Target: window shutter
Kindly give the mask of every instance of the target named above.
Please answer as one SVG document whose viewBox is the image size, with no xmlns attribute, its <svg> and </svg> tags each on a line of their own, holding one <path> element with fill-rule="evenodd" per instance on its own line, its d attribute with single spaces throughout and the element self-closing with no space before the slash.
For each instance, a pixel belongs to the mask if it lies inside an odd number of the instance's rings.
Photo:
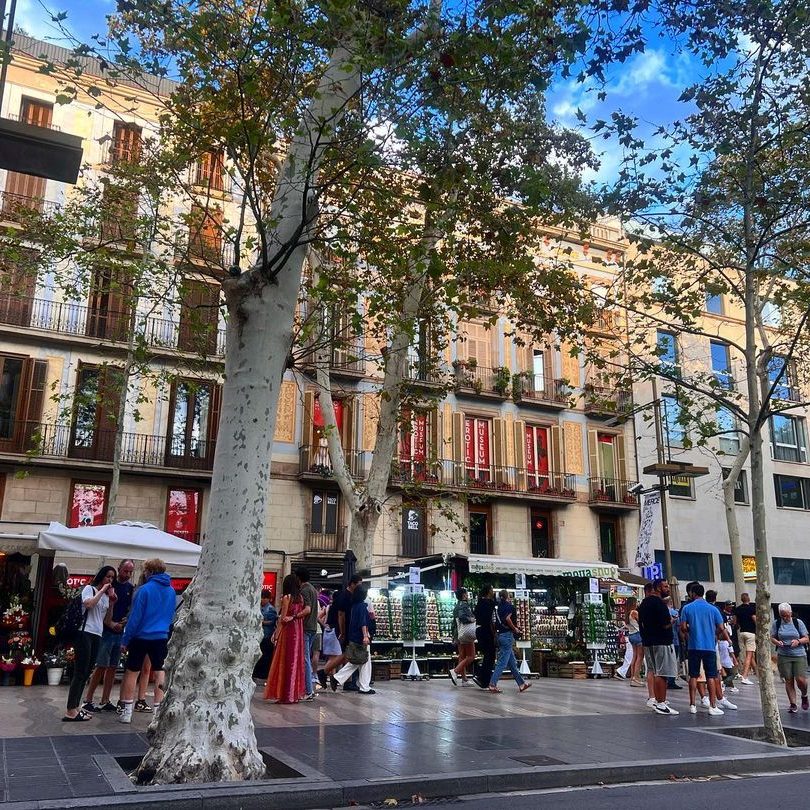
<svg viewBox="0 0 810 810">
<path fill-rule="evenodd" d="M 310 452 L 314 453 L 315 437 L 315 427 L 314 423 L 315 405 L 315 392 L 311 390 L 304 392 L 303 403 L 303 412 L 302 433 L 301 442 L 304 447 L 311 448 Z"/>
<path fill-rule="evenodd" d="M 222 384 L 216 384 L 212 386 L 208 436 L 209 450 L 213 451 L 217 438 L 220 422 L 223 388 Z M 213 460 L 213 452 L 207 452 L 206 457 Z"/>
<path fill-rule="evenodd" d="M 46 185 L 46 179 L 36 176 L 8 170 L 5 185 L 4 208 L 7 211 L 22 207 L 30 210 L 41 211 L 43 207 Z"/>
<path fill-rule="evenodd" d="M 551 465 L 550 466 L 550 472 L 556 475 L 562 474 L 565 470 L 563 455 L 564 453 L 564 443 L 562 435 L 562 431 L 559 425 L 552 425 L 549 432 L 550 454 Z"/>
<path fill-rule="evenodd" d="M 34 126 L 49 128 L 52 122 L 53 105 L 48 103 L 33 99 L 23 98 L 21 108 L 21 120 Z"/>
<path fill-rule="evenodd" d="M 438 409 L 432 409 L 428 415 L 429 433 L 428 458 L 432 460 L 442 460 L 444 456 L 444 449 L 442 445 L 441 416 Z"/>
<path fill-rule="evenodd" d="M 47 371 L 47 361 L 35 360 L 27 360 L 30 365 L 30 388 L 24 416 L 23 437 L 22 450 L 27 451 L 34 448 L 33 436 L 37 433 L 42 419 L 44 403 Z M 27 373 L 23 378 L 27 378 Z"/>
<path fill-rule="evenodd" d="M 526 423 L 521 420 L 517 420 L 514 424 L 513 434 L 515 463 L 517 484 L 519 490 L 525 491 L 526 487 L 526 475 L 525 440 Z"/>
<path fill-rule="evenodd" d="M 508 483 L 509 477 L 509 473 L 506 467 L 506 427 L 505 420 L 501 418 L 495 418 L 492 420 L 493 430 L 493 456 L 495 468 L 496 481 L 499 483 Z"/>
<path fill-rule="evenodd" d="M 600 477 L 601 473 L 599 466 L 598 444 L 597 431 L 590 428 L 587 432 L 589 465 L 589 477 L 596 478 Z"/>
<path fill-rule="evenodd" d="M 797 417 L 795 421 L 796 425 L 797 436 L 799 447 L 800 460 L 806 463 L 807 459 L 806 440 L 806 432 L 805 419 Z"/>
<path fill-rule="evenodd" d="M 348 398 L 343 400 L 343 409 L 342 422 L 339 427 L 342 447 L 346 450 L 354 450 L 354 443 L 355 429 L 354 420 L 354 404 L 353 399 Z"/>
<path fill-rule="evenodd" d="M 465 456 L 464 439 L 464 414 L 459 412 L 452 412 L 452 454 L 454 473 L 454 483 L 458 483 L 465 480 L 464 463 Z"/>
<path fill-rule="evenodd" d="M 614 439 L 614 444 L 616 456 L 616 465 L 619 479 L 622 481 L 627 481 L 625 441 L 624 436 L 618 435 Z"/>
</svg>

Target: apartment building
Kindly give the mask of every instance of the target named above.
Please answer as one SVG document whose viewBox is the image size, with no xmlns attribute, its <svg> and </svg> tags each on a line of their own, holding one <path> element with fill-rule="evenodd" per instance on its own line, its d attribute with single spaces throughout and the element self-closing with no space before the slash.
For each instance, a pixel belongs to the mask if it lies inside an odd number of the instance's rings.
<svg viewBox="0 0 810 810">
<path fill-rule="evenodd" d="M 185 240 L 174 258 L 178 283 L 150 299 L 132 300 L 121 272 L 105 268 L 102 263 L 68 295 L 33 247 L 0 269 L 0 520 L 35 523 L 100 524 L 106 520 L 118 407 L 114 395 L 100 397 L 110 386 L 110 369 L 122 367 L 132 324 L 144 335 L 154 374 L 140 374 L 127 393 L 121 460 L 122 477 L 115 518 L 145 521 L 190 540 L 199 540 L 205 529 L 205 512 L 218 422 L 224 342 L 217 273 L 234 261 L 218 227 L 238 203 L 219 155 L 205 152 L 187 172 L 193 201 L 178 200 L 164 215 L 176 218 L 188 213 Z M 106 89 L 103 106 L 81 89 L 74 103 L 59 105 L 55 77 L 41 72 L 42 56 L 56 66 L 66 63 L 70 51 L 17 34 L 1 115 L 80 136 L 87 170 L 79 184 L 106 176 L 112 165 L 135 161 L 158 126 L 153 93 L 168 93 L 172 85 L 163 79 L 144 89 L 122 82 Z M 59 210 L 74 192 L 70 185 L 12 171 L 0 171 L 0 229 L 23 235 L 27 213 Z M 115 198 L 113 183 L 103 191 L 112 196 L 97 224 L 97 248 L 131 255 L 134 263 L 142 246 L 134 244 L 122 206 L 130 212 L 140 204 L 136 197 Z M 98 67 L 89 59 L 84 70 L 88 83 L 98 81 Z"/>
</svg>

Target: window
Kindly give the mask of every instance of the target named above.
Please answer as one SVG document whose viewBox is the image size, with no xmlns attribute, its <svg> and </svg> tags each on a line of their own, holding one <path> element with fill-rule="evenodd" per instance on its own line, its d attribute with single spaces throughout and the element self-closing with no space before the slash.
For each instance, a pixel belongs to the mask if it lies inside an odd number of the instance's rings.
<svg viewBox="0 0 810 810">
<path fill-rule="evenodd" d="M 491 452 L 490 444 L 491 440 L 491 421 L 487 419 L 471 417 L 464 417 L 464 442 L 465 464 L 468 479 L 483 482 L 491 481 L 491 470 L 490 466 Z"/>
<path fill-rule="evenodd" d="M 403 505 L 402 510 L 402 556 L 415 558 L 427 556 L 427 516 L 425 507 L 417 505 Z"/>
<path fill-rule="evenodd" d="M 21 105 L 20 120 L 31 125 L 46 128 L 50 128 L 52 124 L 53 104 L 35 99 L 27 98 L 23 98 Z"/>
<path fill-rule="evenodd" d="M 122 268 L 98 267 L 93 272 L 89 297 L 85 330 L 87 336 L 122 342 L 127 341 L 131 325 L 131 312 L 133 300 L 133 292 L 130 280 Z"/>
<path fill-rule="evenodd" d="M 225 176 L 223 154 L 221 150 L 207 152 L 198 160 L 194 168 L 194 185 L 212 190 L 221 191 L 224 189 L 225 181 Z"/>
<path fill-rule="evenodd" d="M 134 163 L 140 159 L 141 151 L 141 138 L 142 128 L 137 125 L 116 121 L 113 128 L 113 134 L 110 146 L 110 162 L 115 163 L 119 162 Z"/>
<path fill-rule="evenodd" d="M 681 406 L 676 397 L 672 395 L 665 395 L 662 397 L 663 409 L 663 417 L 665 433 L 665 441 L 670 446 L 683 447 L 686 439 L 686 430 L 682 422 L 683 416 Z"/>
<path fill-rule="evenodd" d="M 734 582 L 732 559 L 730 554 L 719 554 L 720 581 L 725 582 Z M 743 565 L 744 579 L 747 583 L 756 581 L 756 557 L 743 554 Z"/>
<path fill-rule="evenodd" d="M 792 385 L 793 374 L 790 365 L 786 362 L 785 358 L 779 357 L 773 357 L 768 364 L 768 378 L 773 388 L 773 398 L 777 400 L 788 401 L 796 401 L 799 397 L 794 391 Z"/>
<path fill-rule="evenodd" d="M 180 286 L 180 317 L 177 349 L 207 355 L 211 355 L 216 353 L 219 321 L 220 291 L 219 285 L 191 279 L 184 279 Z"/>
<path fill-rule="evenodd" d="M 317 490 L 312 492 L 310 532 L 314 534 L 338 535 L 339 493 L 331 491 Z"/>
<path fill-rule="evenodd" d="M 536 489 L 547 489 L 549 485 L 549 443 L 548 428 L 535 426 L 525 426 L 525 456 L 529 491 Z"/>
<path fill-rule="evenodd" d="M 698 552 L 671 551 L 671 557 L 673 569 L 672 575 L 683 581 L 695 580 L 704 582 L 713 580 L 711 554 Z M 655 550 L 655 561 L 664 566 L 664 550 Z"/>
<path fill-rule="evenodd" d="M 616 457 L 614 441 L 615 437 L 611 434 L 607 434 L 597 433 L 599 469 L 603 478 L 614 480 L 618 477 L 616 473 Z"/>
<path fill-rule="evenodd" d="M 767 326 L 778 327 L 781 325 L 781 312 L 779 306 L 772 302 L 767 301 L 763 304 L 761 312 L 763 324 Z"/>
<path fill-rule="evenodd" d="M 21 400 L 24 365 L 24 359 L 15 357 L 0 355 L 0 439 L 9 440 L 14 438 L 17 425 L 19 409 L 21 404 Z"/>
<path fill-rule="evenodd" d="M 607 563 L 618 564 L 618 530 L 616 518 L 601 517 L 599 522 L 600 548 L 601 560 Z"/>
<path fill-rule="evenodd" d="M 672 375 L 679 375 L 679 360 L 676 334 L 662 330 L 658 330 L 656 344 L 659 361 L 662 373 Z"/>
<path fill-rule="evenodd" d="M 772 457 L 776 460 L 798 462 L 807 462 L 805 425 L 802 418 L 779 414 L 771 417 L 770 421 Z"/>
<path fill-rule="evenodd" d="M 694 495 L 691 477 L 681 476 L 672 476 L 669 488 L 669 494 L 675 497 L 694 498 Z"/>
<path fill-rule="evenodd" d="M 200 535 L 202 496 L 202 491 L 198 489 L 187 489 L 169 489 L 168 493 L 165 526 L 165 531 L 187 541 L 199 543 Z"/>
<path fill-rule="evenodd" d="M 169 428 L 167 454 L 171 464 L 194 467 L 209 468 L 213 460 L 216 431 L 218 426 L 219 388 L 212 383 L 184 380 L 180 380 L 173 383 L 170 401 Z"/>
<path fill-rule="evenodd" d="M 435 472 L 428 463 L 429 448 L 430 420 L 427 412 L 413 412 L 406 410 L 402 415 L 400 430 L 399 459 L 400 473 L 412 480 L 423 481 L 430 480 Z"/>
<path fill-rule="evenodd" d="M 810 560 L 794 558 L 789 558 L 773 557 L 772 560 L 774 575 L 774 584 L 781 585 L 794 585 L 805 586 L 810 585 Z"/>
<path fill-rule="evenodd" d="M 432 348 L 429 325 L 422 320 L 415 324 L 413 341 L 408 348 L 408 363 L 407 374 L 409 379 L 425 382 L 439 379 L 434 367 L 437 362 L 437 358 Z"/>
<path fill-rule="evenodd" d="M 705 300 L 705 311 L 712 314 L 723 315 L 723 300 L 721 294 L 715 294 L 707 293 Z"/>
<path fill-rule="evenodd" d="M 777 506 L 784 508 L 806 509 L 810 508 L 810 479 L 806 479 L 795 476 L 774 475 L 775 492 Z"/>
<path fill-rule="evenodd" d="M 122 381 L 113 368 L 80 364 L 74 393 L 73 420 L 71 435 L 70 456 L 98 460 L 111 460 L 114 452 L 117 416 L 121 394 Z"/>
<path fill-rule="evenodd" d="M 223 243 L 223 210 L 218 207 L 204 208 L 194 202 L 189 215 L 189 240 L 188 251 L 190 256 L 219 263 L 222 259 Z"/>
<path fill-rule="evenodd" d="M 748 504 L 747 470 L 741 470 L 735 483 L 734 496 L 735 503 L 740 504 Z M 721 471 L 724 481 L 728 476 L 730 470 L 727 468 L 722 468 Z"/>
<path fill-rule="evenodd" d="M 70 502 L 70 509 L 68 517 L 68 526 L 74 528 L 82 526 L 90 526 L 103 525 L 105 522 L 109 485 L 105 483 L 91 482 L 78 482 L 74 481 L 71 485 Z"/>
<path fill-rule="evenodd" d="M 551 524 L 550 513 L 533 509 L 530 510 L 531 530 L 532 556 L 538 558 L 547 558 L 552 556 L 551 541 Z"/>
<path fill-rule="evenodd" d="M 737 432 L 738 428 L 737 421 L 733 413 L 728 409 L 722 406 L 717 408 L 715 422 L 717 427 L 719 448 L 724 454 L 735 455 L 739 453 L 740 445 L 740 434 Z"/>
<path fill-rule="evenodd" d="M 732 375 L 732 371 L 729 346 L 724 342 L 710 340 L 711 362 L 712 370 L 717 381 L 720 386 L 727 389 L 733 388 L 734 382 Z"/>
</svg>

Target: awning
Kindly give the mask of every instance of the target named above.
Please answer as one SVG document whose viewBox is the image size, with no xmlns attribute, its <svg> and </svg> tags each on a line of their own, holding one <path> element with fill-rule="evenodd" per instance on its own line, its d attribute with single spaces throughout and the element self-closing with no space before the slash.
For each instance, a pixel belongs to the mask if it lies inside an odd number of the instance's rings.
<svg viewBox="0 0 810 810">
<path fill-rule="evenodd" d="M 468 555 L 469 573 L 525 574 L 539 576 L 586 577 L 619 579 L 619 570 L 617 565 L 601 562 L 568 561 L 549 558 L 513 559 L 487 555 Z"/>
<path fill-rule="evenodd" d="M 622 582 L 628 585 L 642 587 L 650 582 L 649 580 L 632 572 L 622 570 L 617 578 Z"/>
<path fill-rule="evenodd" d="M 125 521 L 118 524 L 72 528 L 53 522 L 46 530 L 39 533 L 37 545 L 38 549 L 89 556 L 125 559 L 144 560 L 155 557 L 162 559 L 167 565 L 196 567 L 199 559 L 200 546 L 167 533 L 149 524 Z"/>
</svg>

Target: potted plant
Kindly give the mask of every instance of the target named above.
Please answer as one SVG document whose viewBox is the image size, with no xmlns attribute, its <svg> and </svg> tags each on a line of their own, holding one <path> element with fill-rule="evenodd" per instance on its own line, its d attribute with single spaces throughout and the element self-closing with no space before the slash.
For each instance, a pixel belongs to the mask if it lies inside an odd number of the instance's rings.
<svg viewBox="0 0 810 810">
<path fill-rule="evenodd" d="M 494 370 L 493 390 L 501 396 L 506 397 L 508 394 L 512 381 L 511 371 L 506 366 L 498 366 Z"/>
<path fill-rule="evenodd" d="M 9 686 L 10 684 L 11 673 L 15 671 L 17 667 L 17 662 L 15 658 L 2 656 L 0 659 L 0 673 L 2 673 L 2 686 Z"/>
<path fill-rule="evenodd" d="M 22 606 L 17 597 L 13 597 L 9 607 L 3 612 L 2 621 L 2 626 L 7 629 L 14 629 L 23 630 L 27 629 L 29 621 L 29 614 Z"/>
<path fill-rule="evenodd" d="M 48 686 L 58 686 L 61 682 L 64 672 L 65 667 L 74 657 L 73 649 L 59 647 L 44 656 L 44 661 L 47 671 Z"/>
<path fill-rule="evenodd" d="M 41 662 L 32 652 L 28 651 L 28 653 L 24 656 L 20 662 L 20 666 L 23 671 L 23 685 L 26 687 L 30 687 L 33 682 L 33 677 L 36 670 L 41 666 Z"/>
</svg>

